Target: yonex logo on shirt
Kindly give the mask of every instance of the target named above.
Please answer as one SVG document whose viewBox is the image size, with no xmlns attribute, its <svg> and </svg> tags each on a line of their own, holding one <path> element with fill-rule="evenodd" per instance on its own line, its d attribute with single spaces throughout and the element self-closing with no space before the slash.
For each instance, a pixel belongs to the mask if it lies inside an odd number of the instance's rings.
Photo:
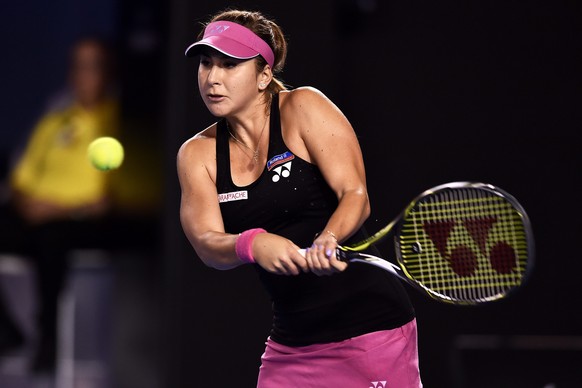
<svg viewBox="0 0 582 388">
<path fill-rule="evenodd" d="M 279 181 L 281 177 L 286 178 L 290 176 L 291 170 L 291 166 L 292 162 L 291 161 L 277 167 L 273 170 L 274 173 L 272 177 L 272 181 L 276 183 L 277 182 Z"/>
<path fill-rule="evenodd" d="M 368 388 L 386 388 L 386 385 L 387 381 L 375 381 L 371 382 L 372 385 Z"/>
<path fill-rule="evenodd" d="M 295 155 L 288 151 L 283 153 L 275 156 L 268 160 L 267 165 L 267 171 L 273 171 L 272 180 L 274 182 L 278 182 L 281 177 L 286 178 L 290 176 L 292 160 L 295 158 Z"/>
<path fill-rule="evenodd" d="M 219 194 L 218 197 L 219 203 L 242 200 L 247 200 L 248 198 L 248 194 L 246 190 L 242 191 L 232 192 Z"/>
</svg>

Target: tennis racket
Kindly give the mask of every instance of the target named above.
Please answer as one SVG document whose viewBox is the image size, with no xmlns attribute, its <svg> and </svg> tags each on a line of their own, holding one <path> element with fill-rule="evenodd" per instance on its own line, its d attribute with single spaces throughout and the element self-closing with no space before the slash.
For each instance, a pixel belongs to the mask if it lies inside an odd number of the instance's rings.
<svg viewBox="0 0 582 388">
<path fill-rule="evenodd" d="M 339 246 L 335 255 L 341 260 L 351 262 L 360 262 L 377 266 L 395 275 L 439 301 L 457 304 L 480 304 L 504 298 L 524 283 L 532 268 L 534 256 L 534 242 L 529 220 L 524 209 L 510 194 L 490 184 L 466 182 L 453 182 L 429 189 L 414 199 L 398 217 L 372 236 L 351 246 Z M 376 256 L 360 252 L 389 235 L 393 231 L 398 266 Z"/>
</svg>

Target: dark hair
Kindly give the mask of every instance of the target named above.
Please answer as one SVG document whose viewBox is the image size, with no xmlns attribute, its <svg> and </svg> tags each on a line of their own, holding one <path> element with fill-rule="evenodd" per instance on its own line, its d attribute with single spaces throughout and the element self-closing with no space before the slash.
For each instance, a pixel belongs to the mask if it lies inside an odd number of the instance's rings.
<svg viewBox="0 0 582 388">
<path fill-rule="evenodd" d="M 271 95 L 286 89 L 282 81 L 275 76 L 283 71 L 287 54 L 287 42 L 281 29 L 274 21 L 267 18 L 261 13 L 257 11 L 246 11 L 229 9 L 218 13 L 211 18 L 208 24 L 217 21 L 230 21 L 241 25 L 247 28 L 253 32 L 268 44 L 273 51 L 274 55 L 274 63 L 272 67 L 273 79 L 268 86 L 267 90 Z M 257 56 L 257 71 L 262 71 L 267 63 L 262 56 Z M 199 39 L 202 38 L 204 31 L 200 33 Z"/>
</svg>

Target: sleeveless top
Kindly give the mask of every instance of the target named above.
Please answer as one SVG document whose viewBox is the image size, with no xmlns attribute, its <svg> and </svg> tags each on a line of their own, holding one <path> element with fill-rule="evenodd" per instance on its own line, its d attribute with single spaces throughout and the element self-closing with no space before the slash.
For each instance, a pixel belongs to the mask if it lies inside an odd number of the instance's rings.
<svg viewBox="0 0 582 388">
<path fill-rule="evenodd" d="M 288 346 L 302 346 L 317 343 L 336 342 L 374 331 L 391 329 L 402 326 L 414 318 L 414 312 L 403 285 L 393 276 L 378 268 L 363 263 L 351 263 L 344 272 L 320 277 L 311 273 L 301 273 L 297 276 L 273 275 L 255 264 L 259 277 L 272 300 L 274 316 L 270 339 Z M 267 162 L 262 173 L 256 181 L 244 187 L 236 186 L 233 182 L 230 168 L 229 135 L 225 120 L 218 121 L 216 140 L 217 166 L 217 190 L 226 233 L 239 233 L 248 229 L 261 227 L 272 233 L 288 238 L 300 247 L 310 247 L 316 233 L 322 230 L 337 206 L 339 200 L 324 179 L 318 167 L 294 155 L 287 147 L 282 137 L 279 113 L 279 100 L 276 94 L 271 103 L 269 148 Z M 363 227 L 353 235 L 345 244 L 358 241 L 366 237 Z"/>
</svg>

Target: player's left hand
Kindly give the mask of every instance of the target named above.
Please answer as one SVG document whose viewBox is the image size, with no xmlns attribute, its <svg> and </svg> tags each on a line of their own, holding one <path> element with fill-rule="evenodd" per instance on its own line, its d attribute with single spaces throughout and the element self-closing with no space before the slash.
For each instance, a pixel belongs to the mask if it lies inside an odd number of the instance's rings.
<svg viewBox="0 0 582 388">
<path fill-rule="evenodd" d="M 336 256 L 337 241 L 334 235 L 329 233 L 324 233 L 315 238 L 313 245 L 305 250 L 305 257 L 310 271 L 319 276 L 328 275 L 344 271 L 347 267 L 348 264 L 337 259 Z"/>
</svg>

